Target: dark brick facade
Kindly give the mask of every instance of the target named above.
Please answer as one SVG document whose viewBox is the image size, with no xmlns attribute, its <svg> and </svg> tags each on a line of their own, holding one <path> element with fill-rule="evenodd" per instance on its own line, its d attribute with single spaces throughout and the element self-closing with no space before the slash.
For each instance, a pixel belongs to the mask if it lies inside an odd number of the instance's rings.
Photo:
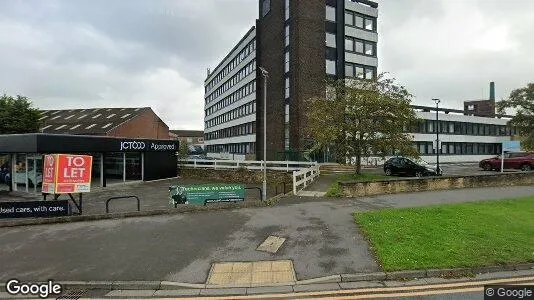
<svg viewBox="0 0 534 300">
<path fill-rule="evenodd" d="M 290 32 L 289 52 L 290 56 L 290 70 L 289 74 L 290 84 L 290 150 L 304 150 L 305 130 L 305 100 L 314 97 L 325 95 L 325 0 L 290 1 L 290 20 L 285 21 L 284 0 L 271 0 L 270 11 L 267 15 L 257 21 L 257 65 L 265 68 L 269 73 L 267 100 L 267 160 L 277 159 L 277 153 L 284 151 L 285 104 L 285 25 L 288 21 Z M 263 158 L 263 78 L 258 67 L 257 102 L 257 156 L 259 160 Z M 260 17 L 261 13 L 262 1 L 259 1 Z"/>
<path fill-rule="evenodd" d="M 315 97 L 324 97 L 325 91 L 325 0 L 308 0 L 306 1 L 291 1 L 291 25 L 290 54 L 291 80 L 290 129 L 290 148 L 294 150 L 305 150 L 305 140 L 306 134 L 305 130 L 306 120 L 305 101 L 310 98 Z"/>
<path fill-rule="evenodd" d="M 482 117 L 489 117 L 494 118 L 495 116 L 495 100 L 479 100 L 475 101 L 464 101 L 464 112 L 466 115 L 470 115 Z"/>
<path fill-rule="evenodd" d="M 257 31 L 256 41 L 257 45 L 257 110 L 257 120 L 256 124 L 257 142 L 256 147 L 257 159 L 263 159 L 263 124 L 264 80 L 259 66 L 265 68 L 269 73 L 267 92 L 267 160 L 275 160 L 277 152 L 282 151 L 284 147 L 284 53 L 284 32 L 285 28 L 284 21 L 284 0 L 271 0 L 270 11 L 266 16 L 258 20 L 256 25 Z M 261 13 L 262 1 L 259 1 L 260 17 Z"/>
</svg>

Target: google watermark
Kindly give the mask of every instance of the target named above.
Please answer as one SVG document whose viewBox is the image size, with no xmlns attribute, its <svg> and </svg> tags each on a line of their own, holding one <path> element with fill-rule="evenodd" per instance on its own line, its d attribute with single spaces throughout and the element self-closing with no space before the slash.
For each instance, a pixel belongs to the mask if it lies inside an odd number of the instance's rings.
<svg viewBox="0 0 534 300">
<path fill-rule="evenodd" d="M 63 289 L 61 285 L 50 280 L 46 282 L 38 283 L 24 283 L 17 279 L 10 279 L 6 284 L 6 290 L 9 294 L 14 296 L 19 295 L 28 295 L 37 296 L 42 299 L 47 298 L 52 295 L 58 295 L 62 293 Z"/>
<path fill-rule="evenodd" d="M 524 285 L 504 285 L 500 286 L 494 285 L 489 286 L 484 286 L 484 299 L 534 299 L 534 286 Z"/>
</svg>

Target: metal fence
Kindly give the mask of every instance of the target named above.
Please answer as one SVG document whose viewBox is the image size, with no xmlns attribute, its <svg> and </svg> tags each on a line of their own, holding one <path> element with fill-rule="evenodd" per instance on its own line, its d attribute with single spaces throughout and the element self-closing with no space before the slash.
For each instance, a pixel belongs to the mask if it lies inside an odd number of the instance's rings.
<svg viewBox="0 0 534 300">
<path fill-rule="evenodd" d="M 248 161 L 226 160 L 215 160 L 193 159 L 187 159 L 185 160 L 178 160 L 179 166 L 195 168 L 225 169 L 236 169 L 243 168 L 251 170 L 263 170 L 263 161 Z M 316 166 L 318 167 L 318 162 L 286 161 L 267 161 L 266 166 L 267 170 L 273 170 L 290 172 L 305 169 Z"/>
</svg>

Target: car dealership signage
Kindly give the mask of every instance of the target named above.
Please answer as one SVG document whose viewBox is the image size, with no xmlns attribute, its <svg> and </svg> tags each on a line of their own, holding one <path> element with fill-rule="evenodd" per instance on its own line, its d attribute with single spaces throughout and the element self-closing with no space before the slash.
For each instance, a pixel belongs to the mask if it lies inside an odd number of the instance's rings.
<svg viewBox="0 0 534 300">
<path fill-rule="evenodd" d="M 120 151 L 162 151 L 177 150 L 177 146 L 173 143 L 169 143 L 161 142 L 159 143 L 146 141 L 136 140 L 138 141 L 120 141 Z"/>
<path fill-rule="evenodd" d="M 169 187 L 170 197 L 170 203 L 176 206 L 178 204 L 182 204 L 205 205 L 209 203 L 230 202 L 244 201 L 245 197 L 245 186 L 242 184 L 199 184 L 197 185 L 178 185 Z"/>
<path fill-rule="evenodd" d="M 84 193 L 90 192 L 92 164 L 92 156 L 82 155 L 58 154 L 52 154 L 50 155 L 45 155 L 44 159 L 42 192 L 50 194 Z"/>
</svg>

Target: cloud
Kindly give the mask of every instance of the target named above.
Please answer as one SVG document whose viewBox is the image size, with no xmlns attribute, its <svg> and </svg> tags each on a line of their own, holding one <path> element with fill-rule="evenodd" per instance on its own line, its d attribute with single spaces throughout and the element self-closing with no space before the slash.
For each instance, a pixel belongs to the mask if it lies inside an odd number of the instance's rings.
<svg viewBox="0 0 534 300">
<path fill-rule="evenodd" d="M 61 0 L 0 0 L 0 93 L 22 94 L 31 98 L 37 106 L 45 109 L 74 107 L 151 106 L 172 129 L 203 129 L 203 85 L 207 68 L 213 68 L 255 22 L 258 13 L 257 0 L 138 0 L 101 0 L 83 1 Z M 534 37 L 531 33 L 534 23 L 531 13 L 534 9 L 534 0 L 380 0 L 379 5 L 379 69 L 390 73 L 416 96 L 415 104 L 432 105 L 431 98 L 440 97 L 444 106 L 461 109 L 463 100 L 488 98 L 490 81 L 496 81 L 497 98 L 504 98 L 514 89 L 525 85 L 534 79 Z"/>
</svg>

